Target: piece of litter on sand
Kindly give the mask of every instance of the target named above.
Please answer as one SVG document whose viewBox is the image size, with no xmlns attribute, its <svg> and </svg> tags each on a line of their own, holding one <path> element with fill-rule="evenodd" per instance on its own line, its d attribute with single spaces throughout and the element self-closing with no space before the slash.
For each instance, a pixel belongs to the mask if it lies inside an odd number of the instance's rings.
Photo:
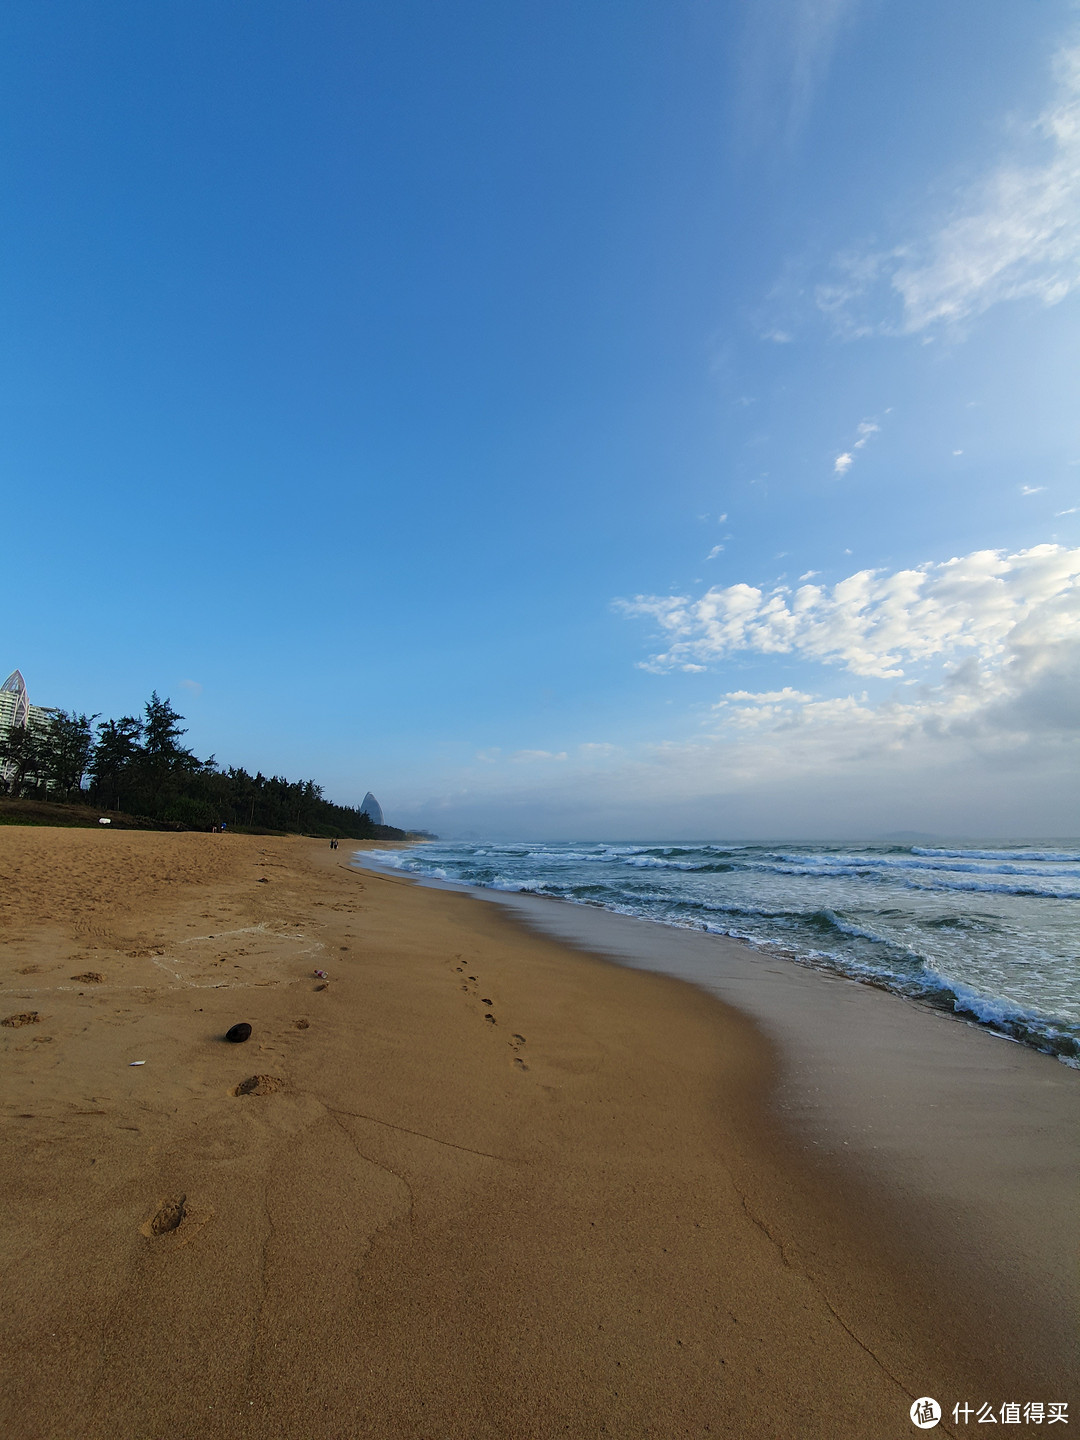
<svg viewBox="0 0 1080 1440">
<path fill-rule="evenodd" d="M 130 1066 L 142 1066 L 148 1063 L 144 1060 L 137 1060 L 129 1063 Z"/>
<path fill-rule="evenodd" d="M 323 979 L 327 979 L 327 971 L 319 969 L 315 969 L 313 973 L 316 978 Z"/>
</svg>

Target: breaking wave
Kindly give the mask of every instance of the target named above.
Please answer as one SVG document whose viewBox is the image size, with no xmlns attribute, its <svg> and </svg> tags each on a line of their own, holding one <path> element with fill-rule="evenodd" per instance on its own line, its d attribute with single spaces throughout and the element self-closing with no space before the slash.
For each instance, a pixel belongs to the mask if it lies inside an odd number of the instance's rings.
<svg viewBox="0 0 1080 1440">
<path fill-rule="evenodd" d="M 441 842 L 398 851 L 372 852 L 357 858 L 421 876 L 514 893 L 530 893 L 738 939 L 763 951 L 891 990 L 1051 1054 L 1080 1069 L 1080 962 L 1075 943 L 1080 913 L 1080 847 L 848 845 L 777 846 L 694 843 L 467 844 Z"/>
</svg>

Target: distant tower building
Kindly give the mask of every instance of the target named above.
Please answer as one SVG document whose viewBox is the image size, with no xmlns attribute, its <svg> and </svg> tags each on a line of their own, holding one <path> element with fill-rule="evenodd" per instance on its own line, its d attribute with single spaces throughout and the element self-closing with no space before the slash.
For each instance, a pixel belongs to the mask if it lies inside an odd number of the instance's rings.
<svg viewBox="0 0 1080 1440">
<path fill-rule="evenodd" d="M 28 726 L 39 727 L 48 723 L 55 712 L 50 708 L 34 705 L 29 702 L 26 684 L 20 671 L 16 668 L 0 687 L 0 731 Z"/>
<path fill-rule="evenodd" d="M 366 814 L 375 824 L 380 825 L 385 824 L 382 808 L 370 790 L 365 796 L 360 808 L 362 813 Z"/>
<path fill-rule="evenodd" d="M 0 728 L 7 729 L 22 727 L 28 723 L 30 708 L 26 686 L 20 671 L 16 668 L 0 688 Z"/>
<path fill-rule="evenodd" d="M 16 729 L 40 730 L 49 724 L 56 711 L 31 704 L 28 697 L 27 688 L 21 672 L 16 668 L 0 687 L 0 735 L 4 735 Z M 6 789 L 18 767 L 4 761 L 0 766 L 0 787 Z"/>
</svg>

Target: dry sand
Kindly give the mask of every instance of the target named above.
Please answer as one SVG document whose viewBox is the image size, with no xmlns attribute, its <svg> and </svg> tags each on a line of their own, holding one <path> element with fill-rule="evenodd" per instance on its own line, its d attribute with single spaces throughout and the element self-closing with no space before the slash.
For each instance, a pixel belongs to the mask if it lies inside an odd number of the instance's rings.
<svg viewBox="0 0 1080 1440">
<path fill-rule="evenodd" d="M 919 1394 L 953 1401 L 1069 1400 L 1068 1355 L 1022 1292 L 1005 1307 L 974 1282 L 935 1295 L 926 1278 L 935 1235 L 923 1235 L 911 1264 L 892 1238 L 907 1232 L 878 1187 L 827 1158 L 809 1161 L 772 1103 L 779 1066 L 772 1042 L 738 1011 L 680 981 L 615 966 L 523 929 L 495 906 L 348 868 L 349 851 L 306 840 L 14 828 L 0 830 L 0 1013 L 38 1018 L 0 1031 L 4 1163 L 0 1177 L 0 1433 L 8 1440 L 342 1440 L 357 1436 L 529 1440 L 558 1436 L 888 1437 L 914 1435 L 907 1408 Z M 226 1044 L 225 1029 L 244 1020 L 254 1028 L 247 1044 Z"/>
</svg>

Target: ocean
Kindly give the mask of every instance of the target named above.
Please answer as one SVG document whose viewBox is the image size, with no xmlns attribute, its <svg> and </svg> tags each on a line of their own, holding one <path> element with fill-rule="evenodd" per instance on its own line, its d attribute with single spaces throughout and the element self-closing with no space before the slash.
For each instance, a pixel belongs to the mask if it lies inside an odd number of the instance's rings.
<svg viewBox="0 0 1080 1440">
<path fill-rule="evenodd" d="M 365 852 L 363 861 L 442 881 L 547 896 L 662 923 L 736 938 L 763 952 L 882 987 L 997 1031 L 1080 1069 L 1080 842 L 901 845 L 670 843 L 488 843 L 439 841 L 407 850 Z"/>
</svg>

